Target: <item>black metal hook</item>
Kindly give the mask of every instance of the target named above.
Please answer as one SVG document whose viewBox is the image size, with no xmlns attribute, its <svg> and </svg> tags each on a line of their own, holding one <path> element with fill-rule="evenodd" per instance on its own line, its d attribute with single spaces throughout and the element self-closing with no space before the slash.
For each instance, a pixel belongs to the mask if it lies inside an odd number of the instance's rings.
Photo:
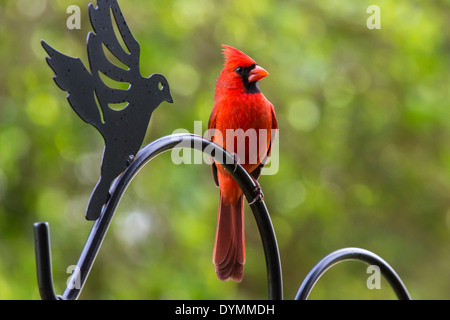
<svg viewBox="0 0 450 320">
<path fill-rule="evenodd" d="M 55 295 L 52 273 L 49 227 L 47 223 L 35 223 L 34 227 L 38 285 L 40 293 L 42 299 L 57 300 L 74 300 L 78 298 L 86 281 L 121 198 L 129 184 L 143 166 L 159 154 L 175 148 L 191 148 L 206 152 L 214 159 L 221 162 L 226 169 L 238 183 L 247 199 L 253 199 L 257 196 L 256 185 L 254 181 L 244 168 L 240 165 L 235 168 L 233 156 L 216 144 L 199 136 L 188 134 L 175 134 L 158 139 L 141 149 L 130 165 L 116 181 L 112 188 L 111 196 L 100 217 L 94 223 L 76 266 L 76 272 L 67 286 L 63 294 L 59 296 Z M 283 299 L 282 275 L 280 258 L 275 234 L 267 208 L 263 200 L 259 199 L 250 206 L 256 220 L 262 240 L 265 255 L 268 278 L 268 285 L 269 299 L 278 300 Z"/>
<path fill-rule="evenodd" d="M 302 283 L 296 295 L 295 300 L 306 300 L 314 286 L 321 276 L 330 268 L 340 262 L 348 260 L 359 260 L 367 263 L 370 265 L 375 265 L 379 267 L 381 272 L 387 280 L 400 300 L 410 300 L 411 298 L 405 286 L 400 278 L 391 266 L 387 262 L 377 255 L 367 250 L 358 248 L 344 248 L 331 253 L 318 262 L 310 272 Z"/>
</svg>

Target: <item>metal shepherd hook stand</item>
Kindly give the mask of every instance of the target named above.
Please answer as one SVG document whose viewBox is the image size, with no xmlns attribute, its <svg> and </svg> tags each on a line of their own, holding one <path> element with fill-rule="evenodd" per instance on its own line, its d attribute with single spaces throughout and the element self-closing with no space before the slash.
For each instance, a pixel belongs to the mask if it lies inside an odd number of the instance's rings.
<svg viewBox="0 0 450 320">
<path fill-rule="evenodd" d="M 72 280 L 60 297 L 56 295 L 53 288 L 49 229 L 47 223 L 34 223 L 35 234 L 37 269 L 39 289 L 43 299 L 77 299 L 85 283 L 107 231 L 119 202 L 124 192 L 134 177 L 145 164 L 158 155 L 173 148 L 190 146 L 201 151 L 209 150 L 208 154 L 212 155 L 215 160 L 222 162 L 224 166 L 236 180 L 247 199 L 253 199 L 258 195 L 255 182 L 243 167 L 238 165 L 235 171 L 234 157 L 216 144 L 199 136 L 187 134 L 180 134 L 163 137 L 149 144 L 140 151 L 135 159 L 114 184 L 112 194 L 100 218 L 95 221 L 77 264 L 76 272 L 72 276 Z M 282 284 L 281 267 L 277 242 L 268 211 L 263 200 L 259 199 L 251 205 L 261 236 L 265 253 L 268 276 L 270 299 L 282 299 Z"/>
<path fill-rule="evenodd" d="M 250 206 L 258 226 L 265 254 L 268 284 L 268 297 L 272 300 L 283 300 L 283 286 L 280 257 L 276 237 L 267 208 L 253 179 L 241 165 L 235 166 L 234 157 L 218 145 L 202 137 L 190 134 L 178 134 L 163 137 L 140 149 L 152 113 L 162 101 L 172 102 L 169 85 L 164 76 L 155 73 L 146 79 L 139 74 L 140 46 L 131 34 L 116 0 L 98 0 L 96 9 L 91 3 L 89 10 L 92 25 L 96 33 L 89 33 L 87 44 L 90 68 L 90 73 L 84 66 L 80 59 L 69 57 L 57 51 L 44 42 L 41 43 L 49 55 L 47 59 L 48 63 L 55 73 L 55 81 L 60 88 L 69 93 L 68 100 L 73 109 L 82 120 L 94 126 L 101 134 L 105 141 L 105 145 L 100 178 L 93 192 L 87 207 L 86 218 L 94 222 L 71 278 L 64 292 L 60 296 L 54 292 L 49 225 L 41 222 L 34 224 L 38 288 L 42 299 L 49 300 L 74 300 L 79 298 L 114 215 L 116 209 L 127 187 L 143 166 L 161 153 L 177 148 L 192 148 L 206 153 L 222 164 L 237 182 L 247 199 L 257 199 Z M 338 262 L 351 259 L 356 259 L 378 266 L 393 288 L 399 299 L 410 299 L 409 293 L 396 273 L 384 260 L 367 250 L 356 248 L 347 248 L 333 252 L 318 263 L 307 276 L 301 285 L 295 299 L 306 299 L 315 284 L 323 273 Z M 116 81 L 131 83 L 128 90 L 109 89 L 100 79 L 99 72 Z M 128 66 L 128 70 L 117 67 L 106 58 L 103 45 L 118 59 Z M 114 19 L 127 50 L 122 48 L 113 30 Z M 109 105 L 128 102 L 127 106 L 121 110 L 112 110 Z"/>
</svg>

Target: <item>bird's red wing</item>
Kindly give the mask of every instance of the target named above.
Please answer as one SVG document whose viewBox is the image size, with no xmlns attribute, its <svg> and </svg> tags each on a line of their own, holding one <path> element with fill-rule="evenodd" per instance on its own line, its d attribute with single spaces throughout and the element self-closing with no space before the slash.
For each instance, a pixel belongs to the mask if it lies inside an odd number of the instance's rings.
<svg viewBox="0 0 450 320">
<path fill-rule="evenodd" d="M 273 105 L 271 106 L 272 120 L 272 129 L 276 130 L 277 128 L 278 130 L 277 120 Z"/>
<path fill-rule="evenodd" d="M 274 134 L 273 138 L 271 135 L 271 140 L 269 144 L 267 155 L 268 156 L 270 156 L 272 144 L 272 142 L 275 138 L 275 134 L 278 132 L 276 130 L 278 129 L 277 120 L 273 105 L 271 105 L 272 123 L 272 133 Z"/>
<path fill-rule="evenodd" d="M 216 127 L 217 109 L 217 105 L 215 104 L 211 113 L 208 123 L 208 132 L 209 138 L 212 142 L 213 141 L 214 135 L 214 130 Z M 217 187 L 219 187 L 219 183 L 217 173 L 217 168 L 216 164 L 212 160 L 212 166 L 211 164 L 212 169 L 212 173 L 213 175 L 214 181 Z"/>
<path fill-rule="evenodd" d="M 216 126 L 217 108 L 217 104 L 215 104 L 212 110 L 208 123 L 208 129 L 214 129 Z M 210 138 L 211 139 L 212 139 L 211 135 Z"/>
<path fill-rule="evenodd" d="M 271 138 L 269 143 L 268 150 L 266 155 L 257 168 L 254 169 L 251 173 L 252 177 L 257 180 L 261 174 L 262 170 L 264 167 L 270 154 L 271 154 L 272 142 L 275 138 L 276 131 L 278 128 L 276 116 L 274 110 L 273 105 L 271 105 L 272 122 L 272 126 Z M 272 135 L 273 133 L 274 135 L 273 137 Z"/>
</svg>

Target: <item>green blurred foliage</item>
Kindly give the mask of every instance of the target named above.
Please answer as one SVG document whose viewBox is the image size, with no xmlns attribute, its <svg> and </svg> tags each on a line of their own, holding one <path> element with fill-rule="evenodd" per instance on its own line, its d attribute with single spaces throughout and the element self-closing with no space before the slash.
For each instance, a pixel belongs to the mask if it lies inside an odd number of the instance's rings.
<svg viewBox="0 0 450 320">
<path fill-rule="evenodd" d="M 260 178 L 279 244 L 283 270 L 285 299 L 292 299 L 305 276 L 317 261 L 332 251 L 347 246 L 363 247 L 382 256 L 402 277 L 414 299 L 448 299 L 450 295 L 450 150 L 450 72 L 450 1 L 376 1 L 248 0 L 244 1 L 178 0 L 151 1 L 121 0 L 120 5 L 132 31 L 142 48 L 141 74 L 164 73 L 171 85 L 175 104 L 162 104 L 154 113 L 145 143 L 181 128 L 194 132 L 194 121 L 202 121 L 205 130 L 213 102 L 214 85 L 222 66 L 221 44 L 229 44 L 246 52 L 271 73 L 261 84 L 262 91 L 275 106 L 280 130 L 280 167 L 277 174 Z M 32 223 L 38 221 L 48 221 L 51 229 L 54 278 L 57 292 L 63 292 L 68 276 L 67 267 L 76 263 L 92 224 L 84 220 L 84 213 L 90 193 L 97 180 L 103 143 L 98 133 L 79 119 L 67 103 L 64 93 L 54 83 L 40 43 L 41 38 L 65 54 L 79 57 L 87 64 L 85 35 L 91 30 L 87 13 L 88 0 L 0 0 L 0 197 L 0 299 L 40 299 L 36 283 Z M 264 299 L 268 296 L 264 256 L 258 231 L 250 209 L 246 207 L 246 233 L 247 259 L 244 280 L 241 284 L 217 281 L 212 262 L 212 254 L 217 215 L 218 193 L 207 165 L 174 165 L 168 152 L 149 163 L 134 180 L 125 194 L 82 294 L 81 299 Z M 328 271 L 313 289 L 310 299 L 388 299 L 396 297 L 384 279 L 379 291 L 366 288 L 366 265 L 359 262 L 345 262 Z M 82 15 L 81 30 L 68 30 L 66 8 L 73 4 L 81 6 Z M 373 3 L 381 7 L 381 30 L 368 30 L 366 8 Z"/>
</svg>

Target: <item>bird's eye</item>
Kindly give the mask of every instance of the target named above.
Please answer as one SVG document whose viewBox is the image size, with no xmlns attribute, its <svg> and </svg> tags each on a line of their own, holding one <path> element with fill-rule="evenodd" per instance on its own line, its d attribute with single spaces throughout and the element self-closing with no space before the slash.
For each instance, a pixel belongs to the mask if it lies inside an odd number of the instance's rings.
<svg viewBox="0 0 450 320">
<path fill-rule="evenodd" d="M 243 69 L 242 67 L 237 67 L 235 70 L 235 72 L 239 73 L 238 74 L 242 73 Z"/>
<path fill-rule="evenodd" d="M 159 82 L 158 85 L 159 90 L 162 91 L 164 88 L 164 86 L 162 82 Z"/>
</svg>

